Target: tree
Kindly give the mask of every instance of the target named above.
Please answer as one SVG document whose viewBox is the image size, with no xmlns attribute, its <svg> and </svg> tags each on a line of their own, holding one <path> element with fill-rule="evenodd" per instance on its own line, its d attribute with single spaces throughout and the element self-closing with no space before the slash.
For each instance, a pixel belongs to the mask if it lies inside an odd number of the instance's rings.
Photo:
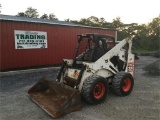
<svg viewBox="0 0 160 120">
<path fill-rule="evenodd" d="M 92 17 L 85 18 L 81 18 L 79 21 L 75 20 L 71 20 L 68 22 L 72 22 L 78 24 L 90 26 L 97 27 L 106 27 L 107 26 L 108 28 L 109 22 L 108 24 L 102 16 L 102 18 L 98 18 L 94 16 L 90 16 Z"/>
<path fill-rule="evenodd" d="M 77 22 L 80 24 L 89 26 L 93 26 L 93 24 L 91 24 L 91 23 L 88 19 L 82 18 L 83 19 L 79 19 L 81 20 Z M 76 23 L 76 22 L 75 21 L 75 23 Z"/>
<path fill-rule="evenodd" d="M 25 17 L 26 16 L 27 17 L 25 13 L 24 12 L 20 12 L 15 16 L 20 16 Z"/>
<path fill-rule="evenodd" d="M 153 21 L 149 23 L 147 27 L 148 31 L 148 40 L 149 46 L 147 47 L 151 50 L 160 50 L 160 16 L 155 18 L 152 20 Z"/>
<path fill-rule="evenodd" d="M 116 17 L 115 20 L 114 18 L 111 25 L 113 29 L 114 28 L 117 30 L 121 30 L 121 27 L 123 27 L 123 23 L 121 21 L 120 17 Z"/>
<path fill-rule="evenodd" d="M 108 24 L 105 23 L 107 23 L 105 19 L 103 17 L 99 19 L 99 22 L 100 26 L 104 27 Z"/>
<path fill-rule="evenodd" d="M 27 17 L 38 18 L 39 14 L 38 15 L 37 9 L 31 8 L 33 7 L 28 7 L 26 11 L 24 12 L 20 12 L 15 16 L 24 16 L 22 17 L 26 16 Z"/>
<path fill-rule="evenodd" d="M 68 22 L 72 22 L 76 24 L 80 24 L 90 26 L 97 27 L 101 27 L 113 29 L 116 29 L 117 31 L 118 40 L 121 40 L 127 37 L 135 35 L 134 40 L 134 42 L 133 40 L 135 50 L 142 50 L 140 51 L 147 50 L 156 50 L 160 49 L 160 16 L 153 19 L 152 22 L 151 22 L 147 24 L 140 24 L 140 25 L 136 23 L 126 24 L 125 24 L 121 21 L 120 17 L 116 17 L 111 23 L 107 22 L 102 16 L 102 18 L 98 18 L 94 16 L 92 16 L 88 18 L 83 18 L 78 21 L 79 20 L 69 20 L 68 18 Z"/>
<path fill-rule="evenodd" d="M 52 13 L 50 14 L 49 15 L 49 19 L 52 20 L 58 20 L 58 18 L 56 18 L 56 16 Z"/>
<path fill-rule="evenodd" d="M 87 18 L 89 25 L 94 26 L 99 26 L 99 18 L 95 17 L 96 16 L 92 16 L 88 18 Z"/>
<path fill-rule="evenodd" d="M 39 18 L 44 19 L 48 19 L 49 18 L 47 14 L 44 14 Z"/>
<path fill-rule="evenodd" d="M 25 10 L 25 14 L 27 17 L 38 18 L 39 14 L 38 15 L 37 9 L 31 8 L 33 7 L 28 7 L 26 11 Z"/>
<path fill-rule="evenodd" d="M 38 10 L 31 7 L 28 7 L 26 11 L 24 12 L 19 12 L 16 16 L 28 17 L 37 18 L 39 17 L 39 15 L 37 11 Z M 44 13 L 40 18 L 43 19 L 58 20 L 58 18 L 56 18 L 56 16 L 52 13 L 48 15 Z"/>
<path fill-rule="evenodd" d="M 159 50 L 160 48 L 159 49 L 160 45 L 160 39 L 159 41 L 160 35 L 159 37 L 160 33 L 160 17 L 155 17 L 157 18 L 154 18 L 151 22 L 147 24 L 143 24 L 139 25 L 133 27 L 132 25 L 132 30 L 135 27 L 136 31 L 136 40 L 135 40 L 132 42 L 136 41 L 135 46 L 138 50 L 143 50 L 152 51 Z"/>
<path fill-rule="evenodd" d="M 70 18 L 66 19 L 63 21 L 69 22 L 72 20 L 68 19 Z"/>
</svg>

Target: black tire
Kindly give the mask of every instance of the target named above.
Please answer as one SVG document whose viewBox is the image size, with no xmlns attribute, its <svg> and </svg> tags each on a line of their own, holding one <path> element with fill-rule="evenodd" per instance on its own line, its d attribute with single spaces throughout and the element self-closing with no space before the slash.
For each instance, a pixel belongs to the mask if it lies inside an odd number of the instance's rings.
<svg viewBox="0 0 160 120">
<path fill-rule="evenodd" d="M 126 96 L 130 94 L 132 92 L 134 84 L 134 80 L 131 74 L 129 73 L 127 73 L 123 71 L 122 71 L 118 73 L 114 76 L 112 83 L 112 88 L 114 92 L 115 93 L 120 96 Z"/>
<path fill-rule="evenodd" d="M 107 83 L 107 80 L 104 78 L 100 76 L 94 75 L 89 77 L 84 81 L 84 82 L 82 90 L 82 96 L 88 103 L 93 104 L 98 104 L 104 101 L 105 100 L 107 95 L 108 95 L 109 87 Z"/>
</svg>

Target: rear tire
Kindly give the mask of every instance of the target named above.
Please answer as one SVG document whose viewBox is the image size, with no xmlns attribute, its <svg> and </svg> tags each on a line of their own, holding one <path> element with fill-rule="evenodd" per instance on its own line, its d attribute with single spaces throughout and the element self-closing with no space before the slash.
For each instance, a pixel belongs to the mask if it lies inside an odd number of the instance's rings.
<svg viewBox="0 0 160 120">
<path fill-rule="evenodd" d="M 106 97 L 108 94 L 109 87 L 107 83 L 107 80 L 104 78 L 100 76 L 94 75 L 89 77 L 85 80 L 85 81 L 83 85 L 82 92 L 82 96 L 88 103 L 93 104 L 98 104 L 102 102 L 106 99 Z"/>
<path fill-rule="evenodd" d="M 120 96 L 126 96 L 130 94 L 133 89 L 134 84 L 134 80 L 131 74 L 129 73 L 127 73 L 123 71 L 122 71 L 118 73 L 114 76 L 114 78 L 112 82 L 112 88 L 115 93 Z"/>
</svg>

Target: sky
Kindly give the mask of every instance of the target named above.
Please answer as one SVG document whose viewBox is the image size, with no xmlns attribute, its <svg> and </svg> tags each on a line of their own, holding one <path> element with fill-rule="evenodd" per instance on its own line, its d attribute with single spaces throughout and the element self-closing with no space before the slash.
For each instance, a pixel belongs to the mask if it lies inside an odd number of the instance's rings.
<svg viewBox="0 0 160 120">
<path fill-rule="evenodd" d="M 113 18 L 120 17 L 122 22 L 126 24 L 133 23 L 145 24 L 149 22 L 154 18 L 160 16 L 160 0 L 0 0 L 0 3 L 2 7 L 1 10 L 1 14 L 10 15 L 15 15 L 19 12 L 25 12 L 28 7 L 36 8 L 39 13 L 41 17 L 45 12 L 47 14 L 54 13 L 58 19 L 63 21 L 64 20 L 70 18 L 68 19 L 75 20 L 79 20 L 82 18 L 87 18 L 91 16 L 95 16 L 99 18 L 103 17 L 108 22 L 112 22 Z"/>
</svg>

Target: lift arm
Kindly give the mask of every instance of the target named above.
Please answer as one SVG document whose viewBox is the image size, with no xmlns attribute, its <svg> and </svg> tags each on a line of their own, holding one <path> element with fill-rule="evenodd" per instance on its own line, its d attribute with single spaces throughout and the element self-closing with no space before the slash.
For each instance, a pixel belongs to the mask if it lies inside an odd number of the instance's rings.
<svg viewBox="0 0 160 120">
<path fill-rule="evenodd" d="M 84 64 L 94 71 L 97 71 L 101 69 L 106 69 L 110 71 L 114 74 L 117 74 L 115 73 L 119 72 L 117 68 L 118 67 L 113 66 L 115 65 L 109 60 L 114 56 L 120 56 L 121 54 L 121 52 L 123 48 L 127 43 L 129 44 L 127 52 L 128 52 L 129 55 L 131 52 L 132 42 L 132 38 L 127 38 L 125 39 L 124 39 L 120 42 L 114 47 L 100 58 L 95 62 L 93 63 L 88 63 L 84 62 L 83 64 Z M 124 55 L 123 53 L 122 55 Z"/>
</svg>

